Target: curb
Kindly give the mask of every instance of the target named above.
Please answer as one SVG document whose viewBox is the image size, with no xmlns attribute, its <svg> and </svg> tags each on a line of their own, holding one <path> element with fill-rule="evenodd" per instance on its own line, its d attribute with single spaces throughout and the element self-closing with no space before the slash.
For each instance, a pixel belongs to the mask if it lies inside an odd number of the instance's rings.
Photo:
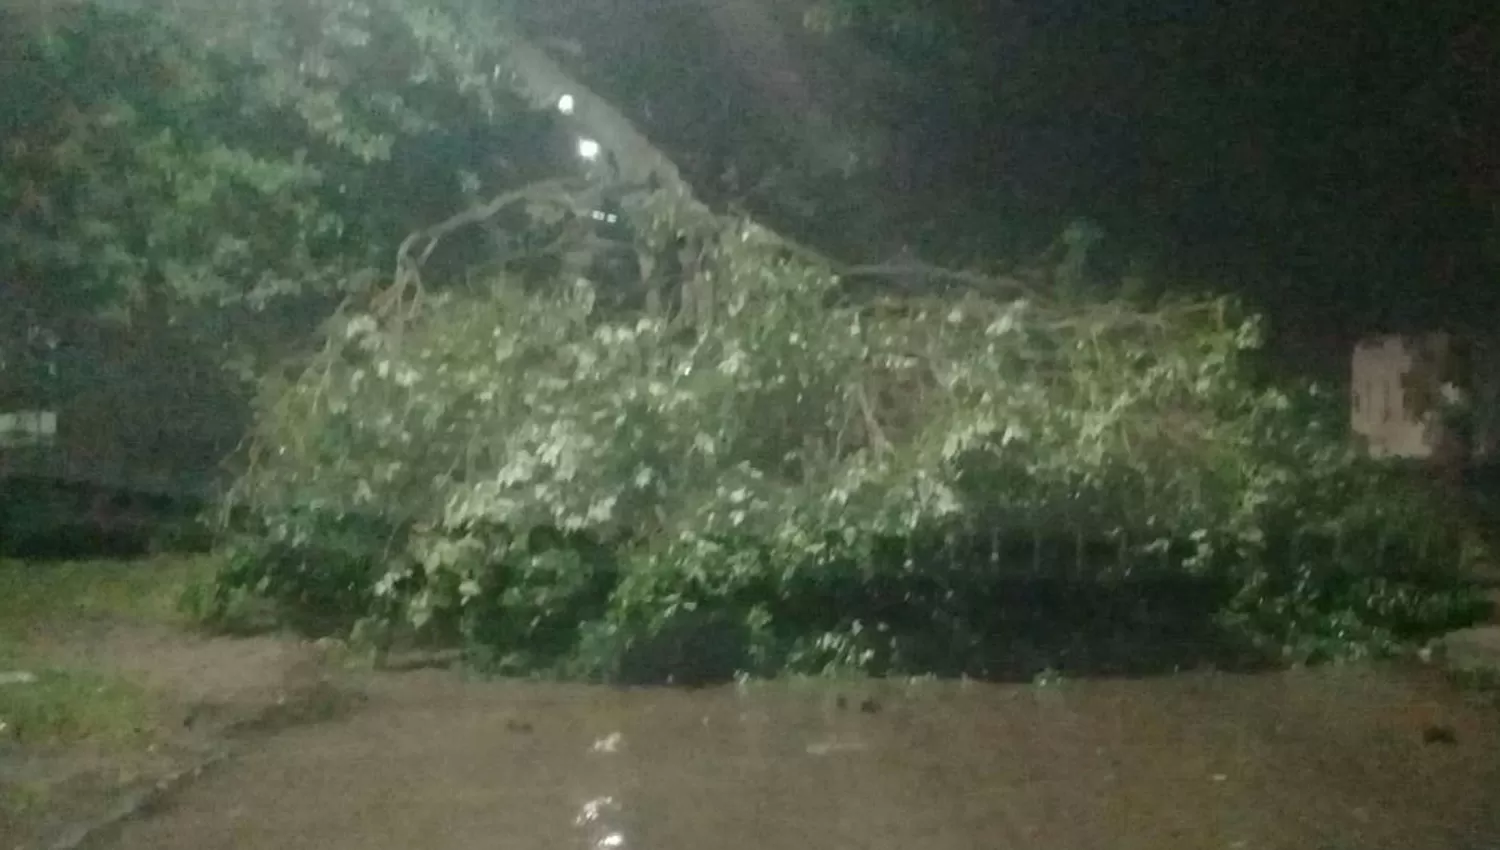
<svg viewBox="0 0 1500 850">
<path fill-rule="evenodd" d="M 193 765 L 162 777 L 146 788 L 127 794 L 100 817 L 90 822 L 69 828 L 62 836 L 48 845 L 49 850 L 79 850 L 109 834 L 129 821 L 164 803 L 168 797 L 211 769 L 224 763 L 229 759 L 231 753 L 226 749 L 214 753 Z"/>
<path fill-rule="evenodd" d="M 233 757 L 235 743 L 259 731 L 274 732 L 293 726 L 315 723 L 317 719 L 299 718 L 296 709 L 315 700 L 318 689 L 314 687 L 294 697 L 288 697 L 263 706 L 218 728 L 214 734 L 222 741 L 219 748 L 189 765 L 157 779 L 145 787 L 126 792 L 100 816 L 64 830 L 58 838 L 42 845 L 51 850 L 84 850 L 113 835 L 128 822 L 149 815 L 167 803 L 172 796 L 211 771 L 226 764 Z"/>
</svg>

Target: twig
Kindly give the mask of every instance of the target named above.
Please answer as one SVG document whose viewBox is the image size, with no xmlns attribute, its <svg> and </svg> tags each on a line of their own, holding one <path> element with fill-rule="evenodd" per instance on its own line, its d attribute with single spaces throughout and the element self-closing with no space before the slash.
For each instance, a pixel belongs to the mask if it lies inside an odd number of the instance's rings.
<svg viewBox="0 0 1500 850">
<path fill-rule="evenodd" d="M 872 447 L 879 453 L 884 453 L 890 450 L 890 444 L 876 418 L 871 404 L 865 391 L 863 383 L 856 383 L 854 387 L 855 400 L 859 407 L 870 437 Z"/>
<path fill-rule="evenodd" d="M 537 183 L 499 195 L 484 203 L 459 212 L 439 223 L 409 234 L 397 249 L 396 269 L 392 285 L 375 297 L 371 310 L 378 315 L 386 314 L 404 302 L 410 289 L 413 298 L 412 309 L 416 308 L 421 295 L 420 270 L 444 238 L 460 228 L 488 220 L 514 204 L 527 201 L 547 201 L 564 204 L 567 198 L 566 181 L 552 180 Z M 414 257 L 413 253 L 418 245 L 423 246 L 420 254 Z"/>
<path fill-rule="evenodd" d="M 1016 277 L 1002 277 L 951 269 L 924 263 L 855 265 L 837 269 L 837 273 L 845 277 L 873 277 L 936 280 L 945 280 L 967 284 L 978 287 L 1007 289 L 1022 294 L 1035 296 L 1038 291 L 1035 285 Z"/>
</svg>

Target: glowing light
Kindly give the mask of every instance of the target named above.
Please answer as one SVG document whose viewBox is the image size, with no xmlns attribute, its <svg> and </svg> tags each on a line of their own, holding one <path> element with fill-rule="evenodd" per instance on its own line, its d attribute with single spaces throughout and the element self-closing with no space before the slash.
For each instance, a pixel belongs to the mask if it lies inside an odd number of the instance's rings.
<svg viewBox="0 0 1500 850">
<path fill-rule="evenodd" d="M 569 115 L 573 114 L 575 106 L 575 98 L 570 94 L 564 94 L 559 99 L 557 103 L 557 108 L 562 114 Z"/>
<path fill-rule="evenodd" d="M 597 141 L 586 138 L 580 138 L 577 147 L 579 156 L 586 160 L 592 161 L 598 158 L 601 152 L 601 146 Z"/>
</svg>

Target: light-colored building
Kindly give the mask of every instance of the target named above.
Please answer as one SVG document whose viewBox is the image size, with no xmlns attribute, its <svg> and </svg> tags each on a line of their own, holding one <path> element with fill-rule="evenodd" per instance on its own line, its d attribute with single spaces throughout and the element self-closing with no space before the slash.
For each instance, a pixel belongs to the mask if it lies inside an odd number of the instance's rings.
<svg viewBox="0 0 1500 850">
<path fill-rule="evenodd" d="M 1500 457 L 1500 359 L 1500 348 L 1442 332 L 1411 336 L 1390 335 L 1368 338 L 1354 347 L 1351 375 L 1351 428 L 1363 440 L 1371 456 L 1420 459 L 1449 459 L 1465 463 L 1491 461 Z"/>
<path fill-rule="evenodd" d="M 1370 454 L 1376 457 L 1426 458 L 1434 455 L 1441 444 L 1443 433 L 1436 411 L 1409 396 L 1410 376 L 1425 362 L 1445 358 L 1450 347 L 1448 335 L 1434 334 L 1423 338 L 1388 335 L 1365 340 L 1356 345 L 1352 358 L 1351 426 L 1354 433 L 1363 439 Z"/>
<path fill-rule="evenodd" d="M 53 411 L 32 410 L 0 413 L 0 449 L 51 445 L 55 441 L 57 433 L 57 414 Z"/>
</svg>

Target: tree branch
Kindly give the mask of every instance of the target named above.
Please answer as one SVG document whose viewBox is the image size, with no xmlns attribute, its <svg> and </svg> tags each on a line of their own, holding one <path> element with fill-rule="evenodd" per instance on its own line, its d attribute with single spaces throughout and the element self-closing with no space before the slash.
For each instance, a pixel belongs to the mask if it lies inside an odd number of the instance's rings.
<svg viewBox="0 0 1500 850">
<path fill-rule="evenodd" d="M 376 297 L 371 309 L 377 315 L 387 314 L 394 308 L 404 303 L 408 297 L 418 298 L 421 293 L 420 270 L 440 243 L 446 236 L 463 227 L 488 220 L 505 209 L 521 202 L 568 204 L 569 196 L 565 189 L 565 181 L 554 180 L 537 183 L 499 195 L 485 203 L 468 208 L 436 224 L 409 234 L 398 248 L 392 285 Z M 420 254 L 412 255 L 418 245 L 422 246 Z"/>
<path fill-rule="evenodd" d="M 573 103 L 571 119 L 578 127 L 597 141 L 615 157 L 622 181 L 631 184 L 657 187 L 670 193 L 685 207 L 698 215 L 717 218 L 708 207 L 698 200 L 675 164 L 663 154 L 620 112 L 586 86 L 570 75 L 544 51 L 512 32 L 502 50 L 508 63 L 516 92 L 538 108 L 555 109 L 564 95 L 571 96 Z"/>
</svg>

